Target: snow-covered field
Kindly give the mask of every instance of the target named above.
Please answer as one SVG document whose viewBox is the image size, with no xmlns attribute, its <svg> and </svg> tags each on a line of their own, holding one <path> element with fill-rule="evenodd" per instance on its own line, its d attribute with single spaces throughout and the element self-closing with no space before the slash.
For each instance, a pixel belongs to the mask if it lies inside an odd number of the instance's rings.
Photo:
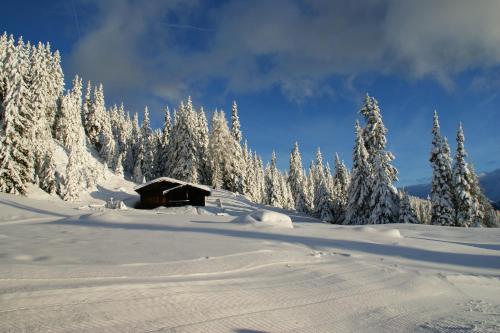
<svg viewBox="0 0 500 333">
<path fill-rule="evenodd" d="M 101 205 L 106 195 L 124 199 L 132 193 L 130 183 L 121 183 L 111 178 L 99 192 L 87 194 L 82 203 L 72 204 L 48 198 L 32 189 L 31 199 L 0 194 L 0 332 L 351 332 L 500 332 L 500 229 L 465 229 L 416 225 L 341 226 L 325 224 L 291 212 L 285 212 L 293 222 L 293 228 L 271 223 L 267 225 L 255 222 L 264 216 L 273 220 L 274 214 L 248 214 L 261 207 L 230 193 L 216 191 L 204 209 L 188 208 L 145 210 L 106 210 Z M 216 199 L 221 199 L 224 210 L 217 208 Z"/>
</svg>

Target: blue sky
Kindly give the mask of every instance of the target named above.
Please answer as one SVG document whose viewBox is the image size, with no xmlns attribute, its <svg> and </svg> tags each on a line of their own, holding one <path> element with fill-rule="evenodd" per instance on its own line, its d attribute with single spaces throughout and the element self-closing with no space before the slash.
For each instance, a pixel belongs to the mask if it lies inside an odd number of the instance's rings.
<svg viewBox="0 0 500 333">
<path fill-rule="evenodd" d="M 287 168 L 289 152 L 295 140 L 299 142 L 305 165 L 314 157 L 316 147 L 320 146 L 325 158 L 331 161 L 336 151 L 349 165 L 354 137 L 353 126 L 365 92 L 378 98 L 389 133 L 389 149 L 395 154 L 401 185 L 424 182 L 431 176 L 428 160 L 431 138 L 432 113 L 435 108 L 440 114 L 442 130 L 454 148 L 455 131 L 460 121 L 464 124 L 467 148 L 477 171 L 488 171 L 500 167 L 500 22 L 497 17 L 500 7 L 499 1 L 413 1 L 367 0 L 361 5 L 348 1 L 291 0 L 219 1 L 175 0 L 161 1 L 91 0 L 39 1 L 17 0 L 2 4 L 0 29 L 32 41 L 48 41 L 61 52 L 67 83 L 76 72 L 86 80 L 104 83 L 107 105 L 123 101 L 128 110 L 141 112 L 146 104 L 150 108 L 153 126 L 161 126 L 163 106 L 173 107 L 190 94 L 196 106 L 203 105 L 208 113 L 220 107 L 228 112 L 233 100 L 237 100 L 244 134 L 252 148 L 268 159 L 273 149 L 277 151 L 280 167 Z"/>
</svg>

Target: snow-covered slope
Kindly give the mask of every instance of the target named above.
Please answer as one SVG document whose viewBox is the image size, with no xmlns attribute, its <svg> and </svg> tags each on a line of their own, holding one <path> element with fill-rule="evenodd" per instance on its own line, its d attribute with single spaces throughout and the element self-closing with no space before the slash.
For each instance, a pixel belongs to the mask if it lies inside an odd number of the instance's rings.
<svg viewBox="0 0 500 333">
<path fill-rule="evenodd" d="M 74 203 L 76 205 L 102 205 L 111 197 L 117 200 L 122 200 L 129 206 L 133 207 L 140 197 L 134 190 L 135 183 L 127 180 L 120 176 L 115 175 L 110 169 L 105 167 L 97 156 L 97 153 L 92 149 L 87 148 L 85 152 L 86 159 L 85 163 L 98 170 L 98 175 L 96 187 L 89 189 L 82 189 L 79 201 Z M 54 140 L 53 145 L 56 164 L 56 170 L 61 174 L 65 175 L 68 158 L 67 152 L 61 145 Z M 35 199 L 44 199 L 52 201 L 62 201 L 57 195 L 50 195 L 45 192 L 33 184 L 28 184 L 28 197 Z"/>
<path fill-rule="evenodd" d="M 138 210 L 110 210 L 91 204 L 100 200 L 90 194 L 80 203 L 18 197 L 0 193 L 0 332 L 350 332 L 498 332 L 500 325 L 500 229 L 470 229 L 415 225 L 380 225 L 365 227 L 329 225 L 292 212 L 256 205 L 238 195 L 223 191 L 214 191 L 205 208 Z M 287 214 L 293 222 L 294 229 L 274 228 L 258 228 L 236 222 L 246 215 L 262 207 Z M 130 188 L 122 181 L 110 177 L 102 186 L 110 193 L 129 193 Z"/>
</svg>

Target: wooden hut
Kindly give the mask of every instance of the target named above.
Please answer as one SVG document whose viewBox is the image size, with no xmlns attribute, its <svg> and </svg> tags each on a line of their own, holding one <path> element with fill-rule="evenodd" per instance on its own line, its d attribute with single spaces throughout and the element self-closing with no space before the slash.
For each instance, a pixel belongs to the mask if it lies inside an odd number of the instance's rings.
<svg viewBox="0 0 500 333">
<path fill-rule="evenodd" d="M 210 187 L 185 182 L 171 178 L 165 177 L 161 177 L 135 187 L 134 190 L 141 196 L 141 208 L 154 208 L 160 206 L 167 206 L 167 207 L 188 205 L 199 206 L 205 206 L 205 197 L 211 195 Z"/>
</svg>

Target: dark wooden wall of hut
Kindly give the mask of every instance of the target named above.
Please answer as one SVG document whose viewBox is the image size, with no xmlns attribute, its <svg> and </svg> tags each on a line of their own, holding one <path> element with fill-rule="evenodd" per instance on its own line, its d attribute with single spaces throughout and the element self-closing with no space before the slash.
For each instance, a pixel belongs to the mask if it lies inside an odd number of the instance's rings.
<svg viewBox="0 0 500 333">
<path fill-rule="evenodd" d="M 139 191 L 141 198 L 141 207 L 149 209 L 161 206 L 181 206 L 186 205 L 201 206 L 205 206 L 205 197 L 210 193 L 201 189 L 187 185 L 181 186 L 178 184 L 166 182 L 157 182 L 159 183 L 154 183 Z M 164 195 L 163 191 L 172 189 Z"/>
</svg>

